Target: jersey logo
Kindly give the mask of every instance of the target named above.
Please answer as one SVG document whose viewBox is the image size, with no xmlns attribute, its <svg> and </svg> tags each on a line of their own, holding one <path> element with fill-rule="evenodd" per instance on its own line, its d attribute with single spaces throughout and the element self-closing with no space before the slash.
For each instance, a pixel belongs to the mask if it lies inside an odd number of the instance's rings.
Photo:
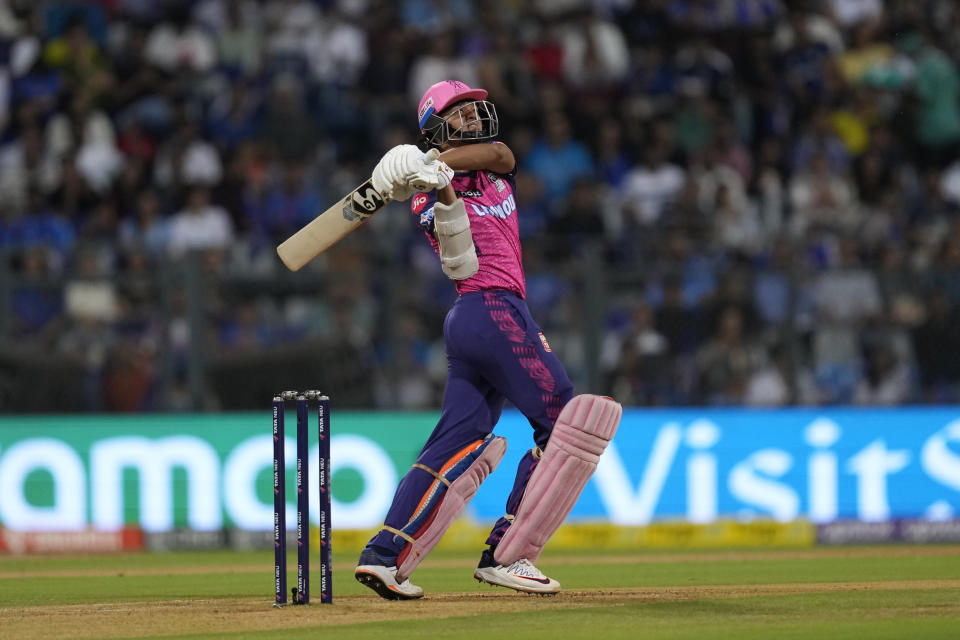
<svg viewBox="0 0 960 640">
<path fill-rule="evenodd" d="M 502 193 L 506 187 L 504 183 L 497 174 L 490 172 L 486 172 L 487 177 L 494 185 L 498 192 L 498 193 Z"/>
<path fill-rule="evenodd" d="M 411 203 L 412 211 L 414 213 L 420 213 L 423 208 L 427 203 L 429 199 L 428 195 L 424 193 L 418 193 L 413 199 Z"/>
<path fill-rule="evenodd" d="M 434 207 L 431 206 L 420 213 L 419 223 L 422 227 L 426 229 L 430 229 L 432 225 L 434 217 Z"/>
<path fill-rule="evenodd" d="M 516 206 L 513 194 L 509 194 L 503 201 L 496 205 L 484 205 L 471 203 L 470 206 L 475 214 L 479 217 L 490 216 L 500 219 L 506 219 L 516 210 Z"/>
<path fill-rule="evenodd" d="M 552 352 L 547 340 L 543 333 L 544 332 L 539 332 L 538 335 L 543 347 L 546 352 Z"/>
</svg>

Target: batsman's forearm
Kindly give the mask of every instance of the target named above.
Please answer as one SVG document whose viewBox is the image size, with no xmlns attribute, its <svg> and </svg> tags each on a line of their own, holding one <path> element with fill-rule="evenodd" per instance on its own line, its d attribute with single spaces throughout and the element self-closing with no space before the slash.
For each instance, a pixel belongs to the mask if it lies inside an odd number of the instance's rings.
<svg viewBox="0 0 960 640">
<path fill-rule="evenodd" d="M 497 173 L 507 173 L 513 170 L 515 163 L 515 159 L 511 150 L 505 145 L 501 143 L 493 143 L 491 144 L 472 144 L 450 149 L 440 154 L 440 159 L 456 171 L 488 170 Z"/>
<path fill-rule="evenodd" d="M 452 186 L 448 184 L 445 188 L 437 190 L 437 198 L 440 203 L 447 206 L 452 205 L 456 199 L 456 193 Z"/>
</svg>

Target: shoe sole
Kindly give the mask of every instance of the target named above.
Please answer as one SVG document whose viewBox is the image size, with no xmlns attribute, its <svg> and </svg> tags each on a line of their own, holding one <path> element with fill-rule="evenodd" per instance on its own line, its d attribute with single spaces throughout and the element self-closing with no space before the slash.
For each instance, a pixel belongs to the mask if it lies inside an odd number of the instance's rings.
<svg viewBox="0 0 960 640">
<path fill-rule="evenodd" d="M 486 578 L 478 569 L 474 574 L 474 578 L 479 582 L 510 589 L 524 593 L 550 596 L 558 594 L 561 590 L 560 588 L 550 591 L 543 590 L 530 587 L 523 585 L 505 584 L 500 582 L 496 582 Z"/>
<path fill-rule="evenodd" d="M 389 600 L 410 600 L 422 598 L 424 594 L 414 595 L 406 594 L 392 589 L 376 574 L 361 570 L 355 572 L 355 577 L 357 581 L 377 593 L 381 598 Z"/>
</svg>

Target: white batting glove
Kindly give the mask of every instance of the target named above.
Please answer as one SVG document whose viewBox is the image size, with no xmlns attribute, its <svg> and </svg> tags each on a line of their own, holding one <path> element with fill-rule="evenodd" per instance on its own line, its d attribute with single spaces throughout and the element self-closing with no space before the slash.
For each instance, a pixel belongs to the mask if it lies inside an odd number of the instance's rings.
<svg viewBox="0 0 960 640">
<path fill-rule="evenodd" d="M 401 201 L 409 199 L 415 193 L 408 185 L 408 178 L 422 163 L 423 154 L 415 145 L 398 145 L 389 150 L 381 159 L 373 170 L 372 177 L 373 187 L 383 196 L 395 201 Z"/>
<path fill-rule="evenodd" d="M 429 153 L 422 158 L 424 158 L 419 168 L 409 179 L 409 184 L 417 191 L 430 191 L 434 189 L 442 189 L 449 185 L 454 176 L 454 171 L 445 163 L 437 159 L 437 154 L 433 153 Z"/>
</svg>

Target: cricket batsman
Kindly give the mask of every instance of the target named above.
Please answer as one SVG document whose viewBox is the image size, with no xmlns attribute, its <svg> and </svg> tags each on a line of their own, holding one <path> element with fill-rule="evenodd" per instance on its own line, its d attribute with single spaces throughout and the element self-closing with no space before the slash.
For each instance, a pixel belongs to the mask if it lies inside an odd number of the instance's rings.
<svg viewBox="0 0 960 640">
<path fill-rule="evenodd" d="M 355 572 L 356 579 L 387 600 L 423 598 L 423 590 L 409 580 L 412 571 L 439 540 L 506 452 L 506 440 L 492 434 L 507 399 L 530 421 L 534 445 L 522 458 L 504 511 L 486 540 L 474 577 L 479 581 L 524 592 L 552 594 L 561 590 L 558 581 L 546 576 L 534 565 L 543 547 L 570 512 L 620 422 L 621 406 L 611 399 L 592 395 L 574 395 L 572 382 L 527 308 L 515 194 L 516 161 L 510 148 L 498 140 L 499 120 L 486 91 L 450 79 L 430 86 L 419 102 L 420 147 L 403 144 L 388 151 L 373 172 L 373 187 L 390 200 L 410 200 L 412 212 L 439 257 L 443 273 L 454 281 L 459 295 L 446 317 L 444 327 L 448 372 L 441 417 L 414 464 L 399 485 L 381 530 L 366 544 Z"/>
</svg>

